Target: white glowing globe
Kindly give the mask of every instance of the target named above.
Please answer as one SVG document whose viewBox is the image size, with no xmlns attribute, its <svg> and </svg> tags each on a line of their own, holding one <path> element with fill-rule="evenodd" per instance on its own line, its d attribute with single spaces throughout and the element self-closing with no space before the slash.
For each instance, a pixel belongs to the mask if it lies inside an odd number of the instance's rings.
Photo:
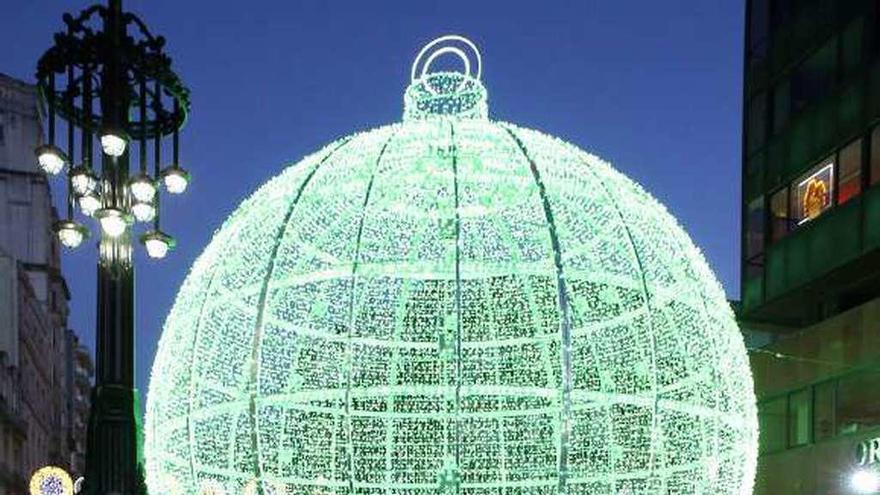
<svg viewBox="0 0 880 495">
<path fill-rule="evenodd" d="M 143 203 L 137 202 L 131 205 L 131 210 L 133 215 L 138 222 L 148 222 L 152 221 L 155 217 L 156 210 L 154 205 L 150 203 Z"/>
<path fill-rule="evenodd" d="M 137 201 L 143 203 L 148 203 L 152 201 L 156 194 L 156 187 L 153 181 L 149 177 L 141 176 L 131 183 L 129 187 L 133 198 Z"/>
<path fill-rule="evenodd" d="M 755 470 L 757 435 L 755 401 L 746 350 L 723 291 L 697 248 L 671 215 L 643 189 L 597 157 L 540 132 L 489 119 L 486 91 L 479 79 L 479 58 L 471 54 L 468 74 L 418 72 L 406 92 L 403 122 L 340 139 L 287 169 L 260 188 L 229 217 L 191 269 L 166 321 L 151 375 L 147 405 L 145 453 L 150 492 L 164 493 L 169 482 L 192 494 L 209 485 L 234 495 L 257 484 L 288 493 L 467 494 L 683 494 L 742 495 L 750 493 Z M 446 52 L 466 57 L 473 46 L 456 37 Z M 429 66 L 440 44 L 423 53 Z"/>
<path fill-rule="evenodd" d="M 160 259 L 165 258 L 169 250 L 169 244 L 163 240 L 159 239 L 150 239 L 145 241 L 145 247 L 147 251 L 149 257 L 156 259 Z"/>
<path fill-rule="evenodd" d="M 101 208 L 101 204 L 100 200 L 95 194 L 89 194 L 84 196 L 77 198 L 77 202 L 79 206 L 82 213 L 87 216 L 93 216 L 97 210 Z"/>
<path fill-rule="evenodd" d="M 36 149 L 36 152 L 39 166 L 47 175 L 57 175 L 63 168 L 66 162 L 66 160 L 63 154 L 58 148 L 53 145 L 42 145 Z"/>
<path fill-rule="evenodd" d="M 187 188 L 189 180 L 185 173 L 176 169 L 169 169 L 163 177 L 163 182 L 167 191 L 171 194 L 182 194 Z"/>
<path fill-rule="evenodd" d="M 119 157 L 124 153 L 127 145 L 127 141 L 123 136 L 112 133 L 106 133 L 101 136 L 100 140 L 103 152 L 108 155 L 114 157 Z"/>
<path fill-rule="evenodd" d="M 97 187 L 97 181 L 93 174 L 87 169 L 83 167 L 77 167 L 79 168 L 70 171 L 70 184 L 75 195 L 80 196 L 88 195 L 94 193 Z"/>
<path fill-rule="evenodd" d="M 59 228 L 58 235 L 60 241 L 65 247 L 72 248 L 78 247 L 82 242 L 84 238 L 84 233 L 73 226 L 68 226 L 60 229 Z"/>
<path fill-rule="evenodd" d="M 124 233 L 128 225 L 128 223 L 122 213 L 118 210 L 110 208 L 106 208 L 97 211 L 95 214 L 98 220 L 102 230 L 106 235 L 112 238 L 118 237 Z"/>
</svg>

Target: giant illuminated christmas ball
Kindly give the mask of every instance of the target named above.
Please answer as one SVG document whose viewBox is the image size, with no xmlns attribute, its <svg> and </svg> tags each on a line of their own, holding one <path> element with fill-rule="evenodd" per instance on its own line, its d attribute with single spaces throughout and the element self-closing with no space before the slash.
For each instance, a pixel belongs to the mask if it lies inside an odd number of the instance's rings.
<svg viewBox="0 0 880 495">
<path fill-rule="evenodd" d="M 480 80 L 480 56 L 469 41 L 455 36 L 437 39 L 416 57 L 402 122 L 340 139 L 283 171 L 246 200 L 221 227 L 189 273 L 166 322 L 153 369 L 147 406 L 146 459 L 151 494 L 243 494 L 647 494 L 749 495 L 755 468 L 757 430 L 753 388 L 744 344 L 722 290 L 697 248 L 671 215 L 644 190 L 597 157 L 553 137 L 488 118 L 487 93 Z M 456 55 L 465 62 L 464 72 L 431 72 L 430 67 L 439 55 Z"/>
</svg>

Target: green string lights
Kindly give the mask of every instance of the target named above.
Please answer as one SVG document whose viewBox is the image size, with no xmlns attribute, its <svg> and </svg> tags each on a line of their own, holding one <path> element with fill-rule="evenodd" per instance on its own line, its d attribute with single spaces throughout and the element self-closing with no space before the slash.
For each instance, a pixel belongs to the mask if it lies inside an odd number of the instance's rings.
<svg viewBox="0 0 880 495">
<path fill-rule="evenodd" d="M 232 214 L 190 270 L 165 325 L 150 381 L 146 426 L 148 482 L 152 493 L 271 494 L 680 494 L 737 495 L 750 493 L 755 469 L 757 433 L 755 403 L 745 347 L 722 290 L 697 248 L 668 212 L 645 191 L 598 158 L 555 138 L 490 119 L 475 46 L 455 35 L 432 43 L 419 55 L 405 96 L 404 122 L 341 139 L 272 178 Z M 430 64 L 441 54 L 455 54 L 465 62 L 464 73 L 429 72 Z"/>
</svg>

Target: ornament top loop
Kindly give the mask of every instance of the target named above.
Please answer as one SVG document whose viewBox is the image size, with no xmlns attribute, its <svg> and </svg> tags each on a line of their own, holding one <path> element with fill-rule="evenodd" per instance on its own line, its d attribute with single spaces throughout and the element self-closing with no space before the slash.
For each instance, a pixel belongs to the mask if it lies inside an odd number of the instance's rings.
<svg viewBox="0 0 880 495">
<path fill-rule="evenodd" d="M 459 35 L 446 35 L 431 41 L 421 49 L 414 61 L 411 71 L 412 80 L 404 94 L 404 121 L 438 117 L 451 118 L 488 118 L 487 92 L 480 80 L 481 74 L 481 55 L 473 42 Z M 451 53 L 461 59 L 464 66 L 463 71 L 430 70 L 437 57 Z"/>
<path fill-rule="evenodd" d="M 482 67 L 481 55 L 475 44 L 471 40 L 459 35 L 446 35 L 437 38 L 428 43 L 420 50 L 411 67 L 411 81 L 413 82 L 424 77 L 428 72 L 432 63 L 440 56 L 449 53 L 456 55 L 461 59 L 464 65 L 464 74 L 477 80 L 480 80 Z"/>
</svg>

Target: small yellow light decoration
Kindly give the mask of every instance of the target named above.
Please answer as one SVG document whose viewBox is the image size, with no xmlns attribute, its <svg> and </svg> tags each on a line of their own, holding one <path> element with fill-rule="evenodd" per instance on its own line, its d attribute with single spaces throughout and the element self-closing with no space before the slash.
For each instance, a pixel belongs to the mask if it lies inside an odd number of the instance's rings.
<svg viewBox="0 0 880 495">
<path fill-rule="evenodd" d="M 70 476 L 67 472 L 60 468 L 52 466 L 46 466 L 34 472 L 30 481 L 29 490 L 31 495 L 73 495 L 74 491 L 73 482 Z"/>
</svg>

